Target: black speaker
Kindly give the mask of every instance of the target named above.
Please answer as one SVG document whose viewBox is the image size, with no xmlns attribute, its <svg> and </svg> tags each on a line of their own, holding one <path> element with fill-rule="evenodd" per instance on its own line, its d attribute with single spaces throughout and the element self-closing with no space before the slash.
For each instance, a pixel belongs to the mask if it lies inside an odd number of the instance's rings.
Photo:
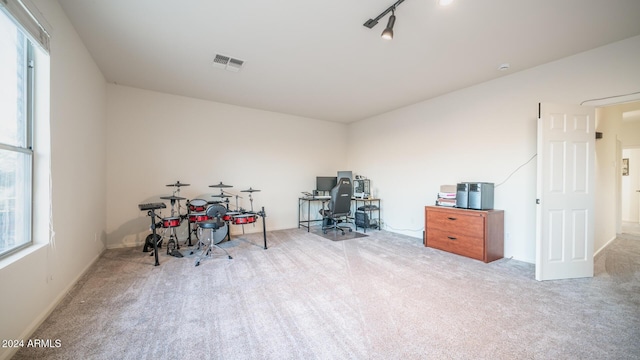
<svg viewBox="0 0 640 360">
<path fill-rule="evenodd" d="M 468 208 L 472 209 L 481 210 L 486 210 L 493 209 L 494 203 L 494 183 L 485 183 L 479 182 L 477 183 L 468 183 Z"/>
<path fill-rule="evenodd" d="M 469 200 L 468 196 L 469 190 L 469 183 L 458 183 L 457 185 L 456 198 L 456 207 L 461 208 L 468 208 Z"/>
</svg>

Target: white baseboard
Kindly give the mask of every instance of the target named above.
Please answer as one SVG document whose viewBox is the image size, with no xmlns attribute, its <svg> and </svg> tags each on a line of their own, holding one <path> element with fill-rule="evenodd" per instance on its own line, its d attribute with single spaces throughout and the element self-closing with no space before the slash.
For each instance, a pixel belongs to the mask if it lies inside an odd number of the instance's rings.
<svg viewBox="0 0 640 360">
<path fill-rule="evenodd" d="M 594 259 L 617 238 L 617 236 L 615 236 L 612 238 L 604 244 L 601 248 L 594 252 Z"/>
</svg>

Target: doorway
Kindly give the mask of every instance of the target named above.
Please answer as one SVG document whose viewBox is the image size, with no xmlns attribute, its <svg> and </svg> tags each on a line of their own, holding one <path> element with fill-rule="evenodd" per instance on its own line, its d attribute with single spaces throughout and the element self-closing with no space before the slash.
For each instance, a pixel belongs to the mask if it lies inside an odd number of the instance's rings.
<svg viewBox="0 0 640 360">
<path fill-rule="evenodd" d="M 612 106 L 617 108 L 619 113 L 622 118 L 618 138 L 618 158 L 621 163 L 618 169 L 618 210 L 619 234 L 631 235 L 640 239 L 640 101 L 633 102 Z"/>
<path fill-rule="evenodd" d="M 622 162 L 621 181 L 621 233 L 640 237 L 640 147 L 623 147 L 622 154 L 623 164 Z"/>
</svg>

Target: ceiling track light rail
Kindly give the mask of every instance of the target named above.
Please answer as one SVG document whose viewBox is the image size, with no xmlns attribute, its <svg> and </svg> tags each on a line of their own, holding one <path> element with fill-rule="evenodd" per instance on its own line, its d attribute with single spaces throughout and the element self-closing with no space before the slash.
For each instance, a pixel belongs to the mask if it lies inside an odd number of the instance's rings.
<svg viewBox="0 0 640 360">
<path fill-rule="evenodd" d="M 384 17 L 384 16 L 390 12 L 394 12 L 397 6 L 399 6 L 405 0 L 399 0 L 395 2 L 395 3 L 385 10 L 379 15 L 376 18 L 367 20 L 363 25 L 371 29 L 372 28 L 376 25 L 377 25 L 378 21 Z M 390 23 L 387 27 L 387 29 L 393 27 L 393 24 L 390 19 Z M 394 20 L 392 21 L 395 22 L 395 15 L 392 15 Z"/>
</svg>

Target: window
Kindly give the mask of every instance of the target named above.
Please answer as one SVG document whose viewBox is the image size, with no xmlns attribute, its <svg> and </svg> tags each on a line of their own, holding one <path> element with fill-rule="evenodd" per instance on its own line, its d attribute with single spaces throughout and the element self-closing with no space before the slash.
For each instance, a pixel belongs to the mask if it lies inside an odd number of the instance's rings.
<svg viewBox="0 0 640 360">
<path fill-rule="evenodd" d="M 26 246 L 32 243 L 32 233 L 33 163 L 34 95 L 35 91 L 34 86 L 34 45 L 42 45 L 42 41 L 34 42 L 31 33 L 27 29 L 30 24 L 25 26 L 19 16 L 14 16 L 16 5 L 23 13 L 26 11 L 21 2 L 3 0 L 0 4 L 0 15 L 0 74 L 0 257 Z"/>
</svg>

